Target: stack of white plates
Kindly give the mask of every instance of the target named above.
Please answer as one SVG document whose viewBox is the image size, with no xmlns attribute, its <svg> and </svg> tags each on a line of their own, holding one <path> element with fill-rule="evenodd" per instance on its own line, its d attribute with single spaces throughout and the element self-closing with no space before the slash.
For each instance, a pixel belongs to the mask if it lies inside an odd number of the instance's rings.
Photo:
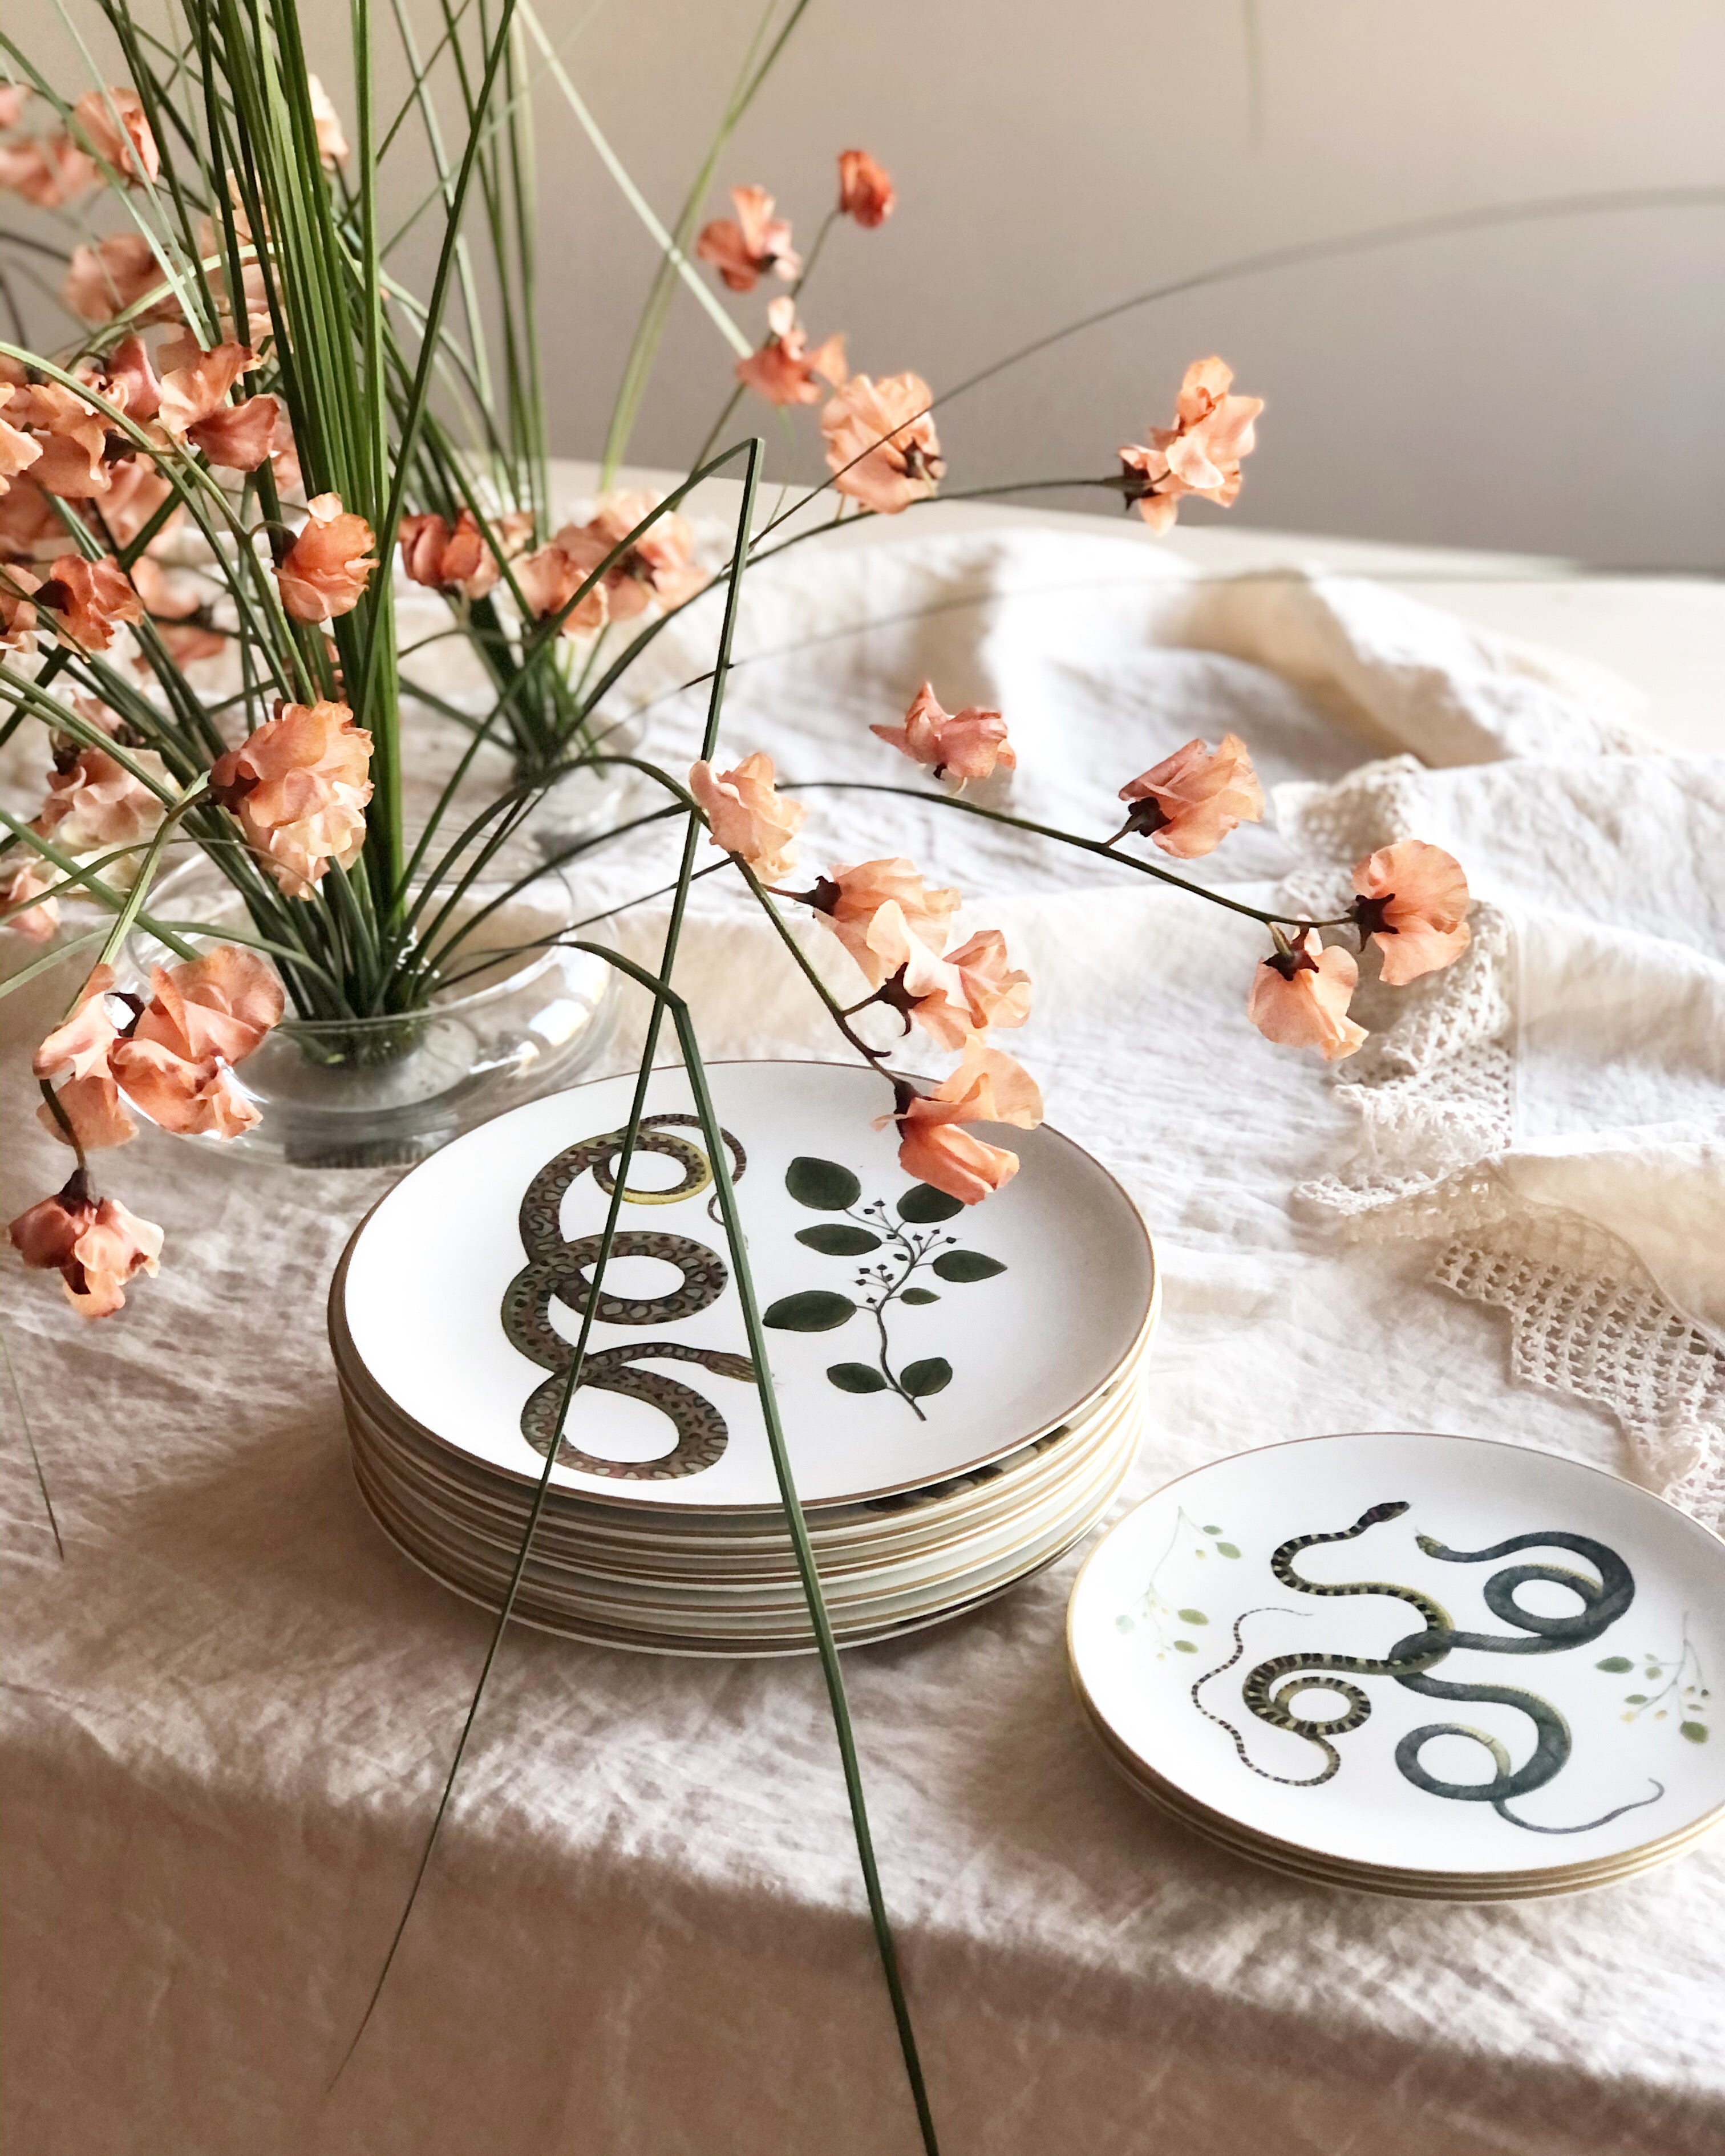
<svg viewBox="0 0 1725 2156">
<path fill-rule="evenodd" d="M 1020 1173 L 980 1208 L 963 1209 L 897 1168 L 896 1133 L 872 1127 L 891 1100 L 877 1073 L 824 1063 L 735 1063 L 710 1072 L 771 1349 L 775 1393 L 836 1636 L 846 1645 L 886 1637 L 960 1613 L 1053 1561 L 1099 1521 L 1134 1458 L 1142 1425 L 1142 1377 L 1158 1295 L 1149 1240 L 1131 1203 L 1099 1163 L 1055 1132 L 1009 1132 Z M 330 1328 L 362 1496 L 398 1548 L 456 1592 L 495 1608 L 516 1563 L 587 1301 L 634 1080 L 623 1077 L 529 1104 L 461 1138 L 408 1174 L 356 1231 L 331 1287 Z M 664 1652 L 747 1655 L 807 1651 L 814 1639 L 773 1466 L 706 1146 L 683 1072 L 655 1073 L 583 1366 L 515 1609 L 521 1620 L 585 1640 Z"/>
<path fill-rule="evenodd" d="M 1725 1664 L 1725 1544 L 1691 1517 L 1635 1486 L 1565 1458 L 1485 1440 L 1420 1434 L 1328 1435 L 1232 1456 L 1180 1478 L 1135 1509 L 1097 1545 L 1075 1584 L 1069 1612 L 1068 1655 L 1081 1705 L 1110 1759 L 1143 1797 L 1198 1833 L 1240 1855 L 1302 1880 L 1414 1898 L 1478 1902 L 1552 1895 L 1607 1885 L 1686 1851 L 1725 1819 L 1725 1736 L 1715 1691 Z"/>
</svg>

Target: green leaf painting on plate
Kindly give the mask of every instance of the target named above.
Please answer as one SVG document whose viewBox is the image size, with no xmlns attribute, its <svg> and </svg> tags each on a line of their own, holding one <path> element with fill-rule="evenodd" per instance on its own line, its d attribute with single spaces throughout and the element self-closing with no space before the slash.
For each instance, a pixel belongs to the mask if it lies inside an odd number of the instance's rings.
<svg viewBox="0 0 1725 2156">
<path fill-rule="evenodd" d="M 815 1287 L 783 1297 L 763 1313 L 763 1323 L 785 1332 L 834 1331 L 860 1314 L 873 1318 L 877 1350 L 874 1363 L 850 1360 L 829 1365 L 825 1374 L 835 1389 L 855 1395 L 888 1392 L 903 1401 L 921 1420 L 927 1419 L 920 1403 L 947 1390 L 954 1380 L 954 1367 L 944 1356 L 924 1356 L 895 1369 L 886 1315 L 895 1304 L 912 1310 L 939 1304 L 944 1298 L 916 1276 L 930 1273 L 952 1288 L 985 1283 L 1008 1270 L 1004 1260 L 962 1245 L 957 1235 L 942 1230 L 963 1209 L 960 1201 L 926 1183 L 915 1183 L 891 1204 L 879 1198 L 863 1201 L 861 1179 L 844 1164 L 814 1156 L 797 1156 L 785 1171 L 785 1188 L 793 1201 L 814 1212 L 845 1215 L 794 1231 L 798 1244 L 824 1257 L 872 1260 L 857 1268 L 850 1295 Z"/>
<path fill-rule="evenodd" d="M 1596 1670 L 1615 1677 L 1639 1670 L 1642 1684 L 1656 1689 L 1638 1690 L 1620 1695 L 1622 1722 L 1633 1724 L 1645 1718 L 1655 1723 L 1669 1722 L 1676 1717 L 1676 1733 L 1691 1744 L 1702 1745 L 1710 1740 L 1711 1692 L 1699 1654 L 1689 1635 L 1689 1613 L 1684 1613 L 1676 1650 L 1666 1654 L 1649 1651 L 1634 1659 L 1619 1653 L 1595 1662 Z"/>
<path fill-rule="evenodd" d="M 1168 1540 L 1137 1602 L 1115 1619 L 1117 1629 L 1125 1633 L 1144 1627 L 1153 1638 L 1154 1659 L 1163 1661 L 1169 1654 L 1190 1655 L 1198 1652 L 1197 1642 L 1183 1635 L 1183 1631 L 1204 1628 L 1210 1621 L 1204 1609 L 1189 1604 L 1177 1606 L 1161 1593 L 1158 1583 L 1166 1567 L 1181 1553 L 1202 1559 L 1210 1553 L 1196 1537 L 1206 1537 L 1216 1553 L 1236 1558 L 1240 1554 L 1235 1544 L 1220 1540 L 1224 1529 L 1217 1523 L 1198 1528 L 1180 1509 L 1178 1512 Z"/>
</svg>

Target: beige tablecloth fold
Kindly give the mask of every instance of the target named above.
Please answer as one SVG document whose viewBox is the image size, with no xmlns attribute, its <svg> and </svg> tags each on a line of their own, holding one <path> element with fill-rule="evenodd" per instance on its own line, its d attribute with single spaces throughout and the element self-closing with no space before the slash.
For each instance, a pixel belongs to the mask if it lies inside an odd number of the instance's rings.
<svg viewBox="0 0 1725 2156">
<path fill-rule="evenodd" d="M 7 1276 L 8 1335 L 67 1541 L 57 1563 L 14 1415 L 5 1449 L 5 2099 L 18 2156 L 451 2156 L 485 2148 L 608 2156 L 882 2156 L 916 2145 L 861 1898 L 819 1676 L 809 1664 L 681 1665 L 517 1635 L 506 1644 L 446 1833 L 377 2021 L 343 2079 L 326 2091 L 393 1929 L 485 1642 L 486 1622 L 396 1557 L 354 1495 L 322 1333 L 322 1293 L 340 1244 L 387 1178 L 261 1168 L 148 1137 L 114 1163 L 127 1201 L 169 1229 L 167 1260 L 117 1322 L 81 1334 L 44 1281 Z M 1050 1113 L 1127 1181 L 1157 1235 L 1167 1296 L 1135 1493 L 1222 1451 L 1331 1429 L 1439 1427 L 1521 1440 L 1647 1474 L 1692 1475 L 1717 1403 L 1686 1394 L 1659 1460 L 1620 1396 L 1517 1384 L 1499 1295 L 1471 1271 L 1517 1207 L 1569 1213 L 1625 1245 L 1712 1363 L 1715 1281 L 1676 1205 L 1711 1204 L 1710 1063 L 1692 1027 L 1718 992 L 1717 767 L 1648 756 L 1622 688 L 1354 581 L 1205 583 L 1152 548 L 1014 528 L 786 559 L 749 583 L 726 719 L 729 751 L 769 747 L 789 776 L 916 781 L 869 733 L 931 675 L 944 701 L 1004 708 L 1021 758 L 1002 803 L 1101 833 L 1120 784 L 1194 733 L 1242 732 L 1286 812 L 1194 870 L 1240 893 L 1318 886 L 1394 820 L 1467 856 L 1484 903 L 1458 1008 L 1413 1003 L 1339 1083 L 1250 1031 L 1242 1009 L 1259 931 L 1147 878 L 922 803 L 811 793 L 804 865 L 904 852 L 1000 926 L 1038 987 L 1020 1050 L 1045 1082 Z M 1310 2156 L 1704 2156 L 1725 2138 L 1717 2005 L 1725 1989 L 1725 1849 L 1576 1900 L 1453 1909 L 1307 1890 L 1214 1853 L 1145 1810 L 1110 1774 L 1067 1695 L 1060 1627 L 1071 1562 L 953 1626 L 846 1658 L 882 1865 L 948 2156 L 1148 2150 Z M 682 973 L 714 1055 L 833 1053 L 821 1017 L 722 875 L 705 883 Z M 52 1147 L 27 1127 L 22 1014 L 10 1065 L 9 1208 L 50 1187 Z M 653 846 L 601 856 L 581 881 L 596 910 L 662 880 Z M 654 746 L 676 768 L 697 737 L 698 696 L 669 695 L 651 715 Z M 699 608 L 657 650 L 667 692 L 704 665 Z M 1609 1055 L 1590 1075 L 1573 1039 L 1584 984 L 1602 989 L 1580 1044 Z M 1650 1206 L 1641 1168 L 1656 1145 L 1675 1199 Z M 630 947 L 651 948 L 651 909 L 619 921 Z M 1337 1214 L 1418 1231 L 1348 1239 Z"/>
</svg>

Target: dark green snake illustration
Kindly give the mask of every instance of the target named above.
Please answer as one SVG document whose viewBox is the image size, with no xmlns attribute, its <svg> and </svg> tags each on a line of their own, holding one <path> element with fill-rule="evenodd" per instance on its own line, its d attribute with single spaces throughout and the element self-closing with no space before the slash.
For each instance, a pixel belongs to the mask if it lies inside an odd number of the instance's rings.
<svg viewBox="0 0 1725 2156">
<path fill-rule="evenodd" d="M 1428 1794 L 1456 1800 L 1487 1802 L 1508 1823 L 1539 1833 L 1585 1832 L 1664 1795 L 1664 1786 L 1655 1779 L 1652 1794 L 1577 1826 L 1552 1827 L 1521 1818 L 1508 1809 L 1510 1802 L 1548 1784 L 1568 1763 L 1571 1732 L 1559 1711 L 1532 1692 L 1506 1686 L 1450 1683 L 1429 1673 L 1457 1648 L 1523 1656 L 1560 1651 L 1594 1641 L 1631 1606 L 1635 1584 L 1627 1565 L 1609 1547 L 1583 1536 L 1558 1531 L 1523 1533 L 1476 1552 L 1459 1552 L 1423 1533 L 1415 1538 L 1425 1554 L 1446 1563 L 1480 1564 L 1535 1548 L 1568 1550 L 1594 1567 L 1599 1579 L 1552 1564 L 1518 1563 L 1494 1573 L 1481 1591 L 1487 1607 L 1521 1636 L 1457 1630 L 1440 1604 L 1415 1589 L 1378 1580 L 1326 1585 L 1302 1578 L 1293 1561 L 1307 1548 L 1352 1539 L 1409 1509 L 1404 1502 L 1373 1505 L 1347 1529 L 1294 1537 L 1273 1552 L 1271 1568 L 1282 1585 L 1313 1596 L 1383 1595 L 1406 1601 L 1422 1616 L 1424 1627 L 1398 1641 L 1382 1659 L 1325 1653 L 1283 1655 L 1251 1668 L 1241 1684 L 1241 1697 L 1255 1718 L 1315 1744 L 1324 1760 L 1318 1773 L 1304 1778 L 1271 1774 L 1251 1761 L 1240 1733 L 1202 1702 L 1201 1687 L 1240 1661 L 1245 1650 L 1240 1626 L 1258 1610 L 1244 1611 L 1233 1625 L 1235 1653 L 1194 1683 L 1190 1695 L 1201 1712 L 1228 1732 L 1244 1764 L 1265 1779 L 1297 1787 L 1317 1786 L 1336 1775 L 1342 1760 L 1332 1738 L 1363 1726 L 1372 1712 L 1369 1697 L 1349 1676 L 1389 1676 L 1410 1691 L 1435 1698 L 1500 1704 L 1527 1715 L 1537 1732 L 1533 1753 L 1518 1769 L 1497 1737 L 1458 1723 L 1433 1722 L 1410 1730 L 1396 1744 L 1395 1763 L 1405 1779 Z M 1456 1784 L 1428 1773 L 1420 1757 L 1425 1744 L 1439 1736 L 1463 1736 L 1486 1748 L 1496 1769 L 1490 1781 Z M 1579 1596 L 1583 1608 L 1567 1616 L 1544 1616 L 1523 1609 L 1515 1599 L 1518 1588 L 1535 1581 L 1558 1584 Z M 1292 1699 L 1313 1689 L 1338 1695 L 1346 1712 L 1327 1719 L 1305 1718 L 1292 1711 Z"/>
<path fill-rule="evenodd" d="M 608 1197 L 616 1191 L 614 1166 L 627 1137 L 620 1128 L 579 1142 L 558 1153 L 534 1177 L 521 1201 L 518 1228 L 529 1262 L 511 1281 L 503 1298 L 501 1320 L 506 1336 L 523 1354 L 553 1374 L 532 1394 L 521 1410 L 521 1434 L 542 1456 L 549 1450 L 559 1417 L 573 1348 L 550 1322 L 554 1301 L 585 1317 L 603 1240 L 598 1234 L 563 1240 L 560 1219 L 562 1199 L 573 1183 L 588 1170 Z M 678 1433 L 675 1446 L 661 1457 L 639 1461 L 611 1460 L 584 1451 L 562 1439 L 557 1448 L 558 1464 L 616 1480 L 659 1480 L 695 1475 L 713 1466 L 726 1450 L 729 1431 L 722 1414 L 703 1394 L 660 1372 L 634 1367 L 644 1360 L 689 1362 L 728 1378 L 752 1382 L 755 1367 L 748 1358 L 667 1341 L 646 1340 L 587 1353 L 579 1384 L 640 1399 L 668 1416 Z M 619 1231 L 613 1239 L 612 1256 L 658 1259 L 677 1268 L 681 1283 L 668 1294 L 649 1297 L 600 1292 L 593 1314 L 603 1323 L 660 1327 L 694 1315 L 717 1301 L 728 1282 L 728 1269 L 716 1252 L 688 1237 L 665 1232 Z M 632 1205 L 665 1204 L 696 1195 L 712 1182 L 712 1165 L 698 1144 L 673 1133 L 675 1127 L 701 1127 L 693 1115 L 660 1114 L 642 1119 L 634 1149 L 669 1156 L 683 1168 L 680 1180 L 663 1191 L 624 1187 L 623 1199 Z M 740 1179 L 747 1164 L 743 1147 L 729 1131 L 721 1133 L 732 1157 L 732 1180 Z"/>
</svg>

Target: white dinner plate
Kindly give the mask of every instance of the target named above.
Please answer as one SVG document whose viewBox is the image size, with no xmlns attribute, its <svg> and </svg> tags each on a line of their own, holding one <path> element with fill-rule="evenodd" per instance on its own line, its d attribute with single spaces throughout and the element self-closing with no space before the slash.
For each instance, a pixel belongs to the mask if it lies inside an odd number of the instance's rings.
<svg viewBox="0 0 1725 2156">
<path fill-rule="evenodd" d="M 1716 1695 L 1725 1661 L 1725 1544 L 1688 1515 L 1631 1484 L 1562 1456 L 1464 1436 L 1398 1433 L 1328 1435 L 1235 1455 L 1179 1478 L 1137 1507 L 1097 1545 L 1076 1582 L 1069 1609 L 1068 1652 L 1081 1698 L 1129 1774 L 1152 1799 L 1242 1852 L 1337 1882 L 1466 1899 L 1564 1891 L 1625 1875 L 1689 1846 L 1725 1815 L 1725 1743 Z"/>
<path fill-rule="evenodd" d="M 802 1496 L 813 1506 L 874 1501 L 981 1468 L 1073 1417 L 1121 1370 L 1153 1319 L 1156 1281 L 1149 1239 L 1133 1206 L 1101 1165 L 1057 1132 L 1003 1132 L 1023 1162 L 1018 1176 L 981 1207 L 956 1211 L 897 1168 L 896 1132 L 872 1127 L 892 1101 L 880 1075 L 845 1065 L 752 1061 L 713 1066 L 710 1080 L 731 1159 L 793 1467 Z M 545 1430 L 585 1296 L 634 1079 L 624 1076 L 530 1103 L 459 1139 L 411 1172 L 376 1208 L 352 1241 L 332 1325 L 354 1385 L 379 1420 L 398 1419 L 491 1473 L 536 1481 Z M 608 1507 L 662 1512 L 777 1511 L 779 1500 L 705 1145 L 682 1070 L 656 1071 L 588 1363 L 624 1389 L 583 1383 L 567 1425 L 553 1485 Z"/>
</svg>

